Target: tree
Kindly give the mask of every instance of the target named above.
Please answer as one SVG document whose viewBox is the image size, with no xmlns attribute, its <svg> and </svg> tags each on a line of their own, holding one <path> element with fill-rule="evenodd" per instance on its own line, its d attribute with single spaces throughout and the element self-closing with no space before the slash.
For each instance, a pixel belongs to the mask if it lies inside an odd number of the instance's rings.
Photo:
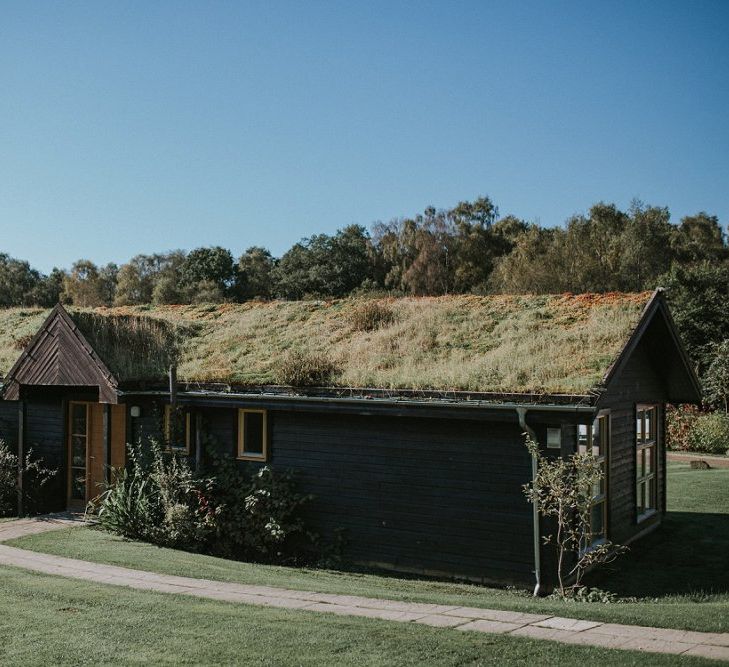
<svg viewBox="0 0 729 667">
<path fill-rule="evenodd" d="M 561 597 L 567 597 L 581 588 L 583 575 L 592 566 L 611 562 L 627 549 L 608 541 L 595 545 L 591 525 L 591 515 L 594 492 L 604 475 L 599 462 L 592 454 L 575 453 L 568 457 L 546 458 L 540 451 L 538 443 L 528 437 L 526 443 L 529 452 L 537 461 L 537 473 L 535 479 L 523 487 L 527 500 L 536 505 L 540 516 L 552 518 L 557 526 L 554 533 L 543 537 L 544 544 L 553 544 L 557 550 L 556 576 Z M 567 580 L 574 580 L 571 585 L 567 586 Z"/>
<path fill-rule="evenodd" d="M 113 304 L 116 294 L 117 284 L 118 266 L 114 263 L 109 263 L 102 267 L 99 271 L 100 289 L 104 305 L 109 305 Z"/>
<path fill-rule="evenodd" d="M 156 285 L 162 276 L 169 273 L 175 282 L 180 282 L 180 268 L 185 259 L 185 255 L 181 250 L 161 254 L 143 255 L 137 255 L 121 267 L 118 274 L 115 301 L 115 305 L 128 305 L 152 303 Z M 175 303 L 181 303 L 178 299 Z"/>
<path fill-rule="evenodd" d="M 717 408 L 722 409 L 725 413 L 729 413 L 729 339 L 725 339 L 714 347 L 712 358 L 705 373 L 704 382 L 705 397 L 707 402 Z"/>
<path fill-rule="evenodd" d="M 727 250 L 724 233 L 716 216 L 711 216 L 703 211 L 693 216 L 683 217 L 674 238 L 675 251 L 678 262 L 682 264 L 687 264 L 705 261 L 721 261 L 727 259 Z"/>
<path fill-rule="evenodd" d="M 703 374 L 711 362 L 714 346 L 729 338 L 729 265 L 705 262 L 687 266 L 675 264 L 669 273 L 660 278 L 667 290 L 667 298 L 683 342 L 689 354 L 698 366 L 699 373 Z"/>
<path fill-rule="evenodd" d="M 59 303 L 63 291 L 64 279 L 67 277 L 65 271 L 54 267 L 48 276 L 41 275 L 38 283 L 26 295 L 25 300 L 29 304 L 45 307 L 51 307 Z"/>
<path fill-rule="evenodd" d="M 64 277 L 64 289 L 61 297 L 63 301 L 77 306 L 90 307 L 101 306 L 107 304 L 108 288 L 105 278 L 101 275 L 97 266 L 89 260 L 82 259 L 74 263 L 69 274 Z"/>
<path fill-rule="evenodd" d="M 206 287 L 200 289 L 208 290 L 211 283 L 219 289 L 221 294 L 226 295 L 233 283 L 235 276 L 233 257 L 229 250 L 218 246 L 197 248 L 189 253 L 180 267 L 180 273 L 181 285 L 191 290 L 193 294 L 197 291 L 199 283 L 205 283 Z"/>
<path fill-rule="evenodd" d="M 359 225 L 351 225 L 330 236 L 325 234 L 315 235 L 296 244 L 282 256 L 272 272 L 275 294 L 285 299 L 299 299 L 305 296 L 344 296 L 361 285 L 368 278 L 374 275 L 370 238 L 366 230 Z"/>
<path fill-rule="evenodd" d="M 273 291 L 273 282 L 272 273 L 276 263 L 270 252 L 266 249 L 258 246 L 251 246 L 238 260 L 236 280 L 236 294 L 239 299 L 244 300 L 259 298 L 269 299 Z"/>
<path fill-rule="evenodd" d="M 15 259 L 4 253 L 0 253 L 0 307 L 5 307 L 35 304 L 32 295 L 42 281 L 42 277 L 39 272 L 31 268 L 28 262 Z"/>
<path fill-rule="evenodd" d="M 658 286 L 659 276 L 670 270 L 674 254 L 672 246 L 676 228 L 670 223 L 670 213 L 666 207 L 647 207 L 638 201 L 634 201 L 621 240 L 621 257 L 619 266 L 620 288 L 629 291 L 637 291 L 647 289 L 653 289 Z"/>
</svg>

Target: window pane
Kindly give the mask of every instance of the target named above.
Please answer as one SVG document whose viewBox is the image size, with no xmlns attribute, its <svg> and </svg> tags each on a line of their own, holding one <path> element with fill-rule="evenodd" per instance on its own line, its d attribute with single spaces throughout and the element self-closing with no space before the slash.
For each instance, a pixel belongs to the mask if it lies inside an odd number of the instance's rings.
<svg viewBox="0 0 729 667">
<path fill-rule="evenodd" d="M 654 447 L 649 447 L 644 450 L 645 461 L 644 468 L 644 474 L 648 475 L 655 472 L 654 467 L 655 463 L 654 456 Z"/>
<path fill-rule="evenodd" d="M 645 429 L 644 436 L 645 441 L 650 442 L 655 441 L 655 418 L 656 412 L 655 408 L 651 408 L 646 411 Z"/>
<path fill-rule="evenodd" d="M 644 450 L 638 450 L 636 453 L 636 479 L 639 479 L 643 477 L 643 472 Z"/>
<path fill-rule="evenodd" d="M 85 435 L 87 430 L 86 417 L 86 406 L 81 404 L 72 404 L 71 423 L 71 433 L 74 434 Z"/>
<path fill-rule="evenodd" d="M 86 474 L 85 469 L 72 469 L 71 474 L 71 491 L 70 495 L 72 499 L 85 501 L 86 497 Z"/>
<path fill-rule="evenodd" d="M 636 501 L 637 509 L 639 514 L 644 511 L 644 494 L 643 496 L 644 482 L 639 482 L 636 487 Z"/>
<path fill-rule="evenodd" d="M 646 491 L 647 495 L 645 505 L 646 509 L 655 509 L 656 505 L 655 499 L 656 497 L 656 478 L 651 478 L 647 483 L 646 487 Z"/>
<path fill-rule="evenodd" d="M 253 412 L 243 413 L 244 423 L 244 453 L 249 454 L 258 454 L 262 455 L 264 451 L 263 433 L 264 429 L 264 414 Z"/>
<path fill-rule="evenodd" d="M 580 424 L 578 427 L 578 453 L 583 454 L 587 453 L 587 451 L 589 436 L 588 426 L 584 424 Z"/>
<path fill-rule="evenodd" d="M 638 443 L 642 442 L 643 436 L 643 432 L 644 412 L 641 410 L 637 411 L 636 424 L 636 442 Z"/>
<path fill-rule="evenodd" d="M 561 428 L 547 428 L 547 447 L 551 449 L 561 449 Z"/>
<path fill-rule="evenodd" d="M 591 512 L 591 524 L 592 540 L 595 541 L 602 538 L 604 535 L 604 503 L 602 502 L 593 506 Z"/>
<path fill-rule="evenodd" d="M 72 450 L 71 453 L 71 465 L 74 467 L 85 467 L 86 463 L 86 438 L 83 436 L 72 436 L 71 445 Z"/>
</svg>

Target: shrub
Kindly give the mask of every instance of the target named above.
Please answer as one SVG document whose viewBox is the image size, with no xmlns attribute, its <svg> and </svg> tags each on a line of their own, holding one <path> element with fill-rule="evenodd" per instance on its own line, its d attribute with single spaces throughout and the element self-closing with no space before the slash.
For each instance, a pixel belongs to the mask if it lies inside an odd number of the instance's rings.
<svg viewBox="0 0 729 667">
<path fill-rule="evenodd" d="M 196 477 L 185 460 L 162 450 L 155 442 L 145 449 L 140 443 L 130 448 L 128 466 L 114 472 L 112 481 L 97 501 L 99 524 L 104 529 L 131 539 L 138 539 L 165 546 L 212 553 L 223 556 L 275 562 L 312 560 L 316 536 L 306 531 L 298 509 L 311 498 L 296 492 L 292 472 L 277 473 L 265 466 L 252 475 L 228 457 L 221 457 L 211 450 L 212 465 L 208 476 Z"/>
<path fill-rule="evenodd" d="M 212 463 L 211 474 L 211 502 L 215 508 L 215 536 L 211 543 L 211 550 L 218 555 L 274 562 L 285 562 L 309 560 L 312 555 L 317 537 L 306 529 L 299 510 L 310 500 L 311 496 L 297 493 L 293 472 L 278 472 L 265 465 L 252 475 L 233 461 L 211 452 Z"/>
<path fill-rule="evenodd" d="M 673 450 L 688 451 L 692 449 L 691 434 L 697 420 L 700 416 L 701 412 L 698 407 L 691 405 L 681 405 L 677 406 L 669 406 L 666 411 L 666 440 L 667 448 Z"/>
<path fill-rule="evenodd" d="M 23 480 L 23 509 L 26 514 L 36 514 L 42 511 L 42 490 L 56 474 L 57 470 L 45 467 L 42 457 L 35 460 L 32 449 L 27 452 L 22 466 Z M 18 456 L 6 445 L 4 441 L 0 440 L 0 516 L 8 516 L 13 515 L 17 512 L 18 490 Z"/>
<path fill-rule="evenodd" d="M 523 487 L 527 499 L 536 506 L 540 516 L 552 518 L 557 530 L 543 538 L 544 544 L 553 544 L 557 549 L 556 575 L 559 595 L 564 598 L 573 597 L 581 592 L 583 575 L 591 567 L 611 562 L 627 548 L 607 541 L 594 545 L 591 518 L 594 490 L 604 476 L 600 464 L 593 455 L 576 453 L 566 458 L 560 457 L 552 459 L 542 455 L 536 442 L 527 436 L 526 444 L 530 453 L 537 461 L 537 478 Z M 573 580 L 568 587 L 567 580 Z"/>
<path fill-rule="evenodd" d="M 696 420 L 691 430 L 689 439 L 691 451 L 705 452 L 721 454 L 725 452 L 729 446 L 729 415 L 722 412 L 713 412 L 700 415 Z"/>
<path fill-rule="evenodd" d="M 364 302 L 352 310 L 349 318 L 353 329 L 357 331 L 373 331 L 390 324 L 394 321 L 394 314 L 390 307 L 375 300 L 369 300 Z"/>
<path fill-rule="evenodd" d="M 323 355 L 305 352 L 298 350 L 293 350 L 282 358 L 279 368 L 279 381 L 283 384 L 298 387 L 331 385 L 336 375 L 340 372 L 338 367 L 329 359 Z"/>
<path fill-rule="evenodd" d="M 104 529 L 129 538 L 143 540 L 166 546 L 197 549 L 203 544 L 214 527 L 214 519 L 205 495 L 209 482 L 203 479 L 195 479 L 186 461 L 171 453 L 164 452 L 155 441 L 146 450 L 140 443 L 129 448 L 129 464 L 125 469 L 114 471 L 112 482 L 104 491 L 97 502 L 99 522 Z"/>
</svg>

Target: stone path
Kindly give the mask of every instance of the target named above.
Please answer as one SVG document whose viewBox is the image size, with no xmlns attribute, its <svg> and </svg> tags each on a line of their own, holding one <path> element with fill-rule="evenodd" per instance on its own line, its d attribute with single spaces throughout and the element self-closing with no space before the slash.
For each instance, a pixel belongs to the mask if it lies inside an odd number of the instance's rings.
<svg viewBox="0 0 729 667">
<path fill-rule="evenodd" d="M 651 652 L 698 656 L 729 661 L 729 633 L 706 633 L 596 622 L 545 615 L 456 606 L 406 602 L 250 585 L 166 575 L 33 552 L 0 544 L 0 564 L 22 568 L 27 570 L 105 584 L 239 603 L 380 619 L 399 622 L 410 622 L 460 631 L 494 633 L 577 644 Z M 22 536 L 82 523 L 81 517 L 70 515 L 54 515 L 40 518 L 0 523 L 0 542 Z"/>
</svg>

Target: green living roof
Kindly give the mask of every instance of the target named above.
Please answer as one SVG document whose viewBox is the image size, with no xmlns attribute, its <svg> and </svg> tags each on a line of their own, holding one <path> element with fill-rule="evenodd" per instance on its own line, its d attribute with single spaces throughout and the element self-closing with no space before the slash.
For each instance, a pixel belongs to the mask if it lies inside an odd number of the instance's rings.
<svg viewBox="0 0 729 667">
<path fill-rule="evenodd" d="M 143 306 L 68 310 L 81 332 L 121 383 L 162 380 L 171 361 L 176 361 L 181 382 L 222 383 L 239 387 L 286 384 L 281 363 L 294 353 L 329 362 L 334 370 L 327 384 L 338 387 L 455 390 L 512 393 L 583 394 L 598 386 L 635 328 L 652 293 L 633 294 L 452 296 L 420 298 L 350 298 L 337 300 L 182 306 Z M 18 308 L 0 310 L 0 373 L 5 375 L 50 311 Z"/>
</svg>

